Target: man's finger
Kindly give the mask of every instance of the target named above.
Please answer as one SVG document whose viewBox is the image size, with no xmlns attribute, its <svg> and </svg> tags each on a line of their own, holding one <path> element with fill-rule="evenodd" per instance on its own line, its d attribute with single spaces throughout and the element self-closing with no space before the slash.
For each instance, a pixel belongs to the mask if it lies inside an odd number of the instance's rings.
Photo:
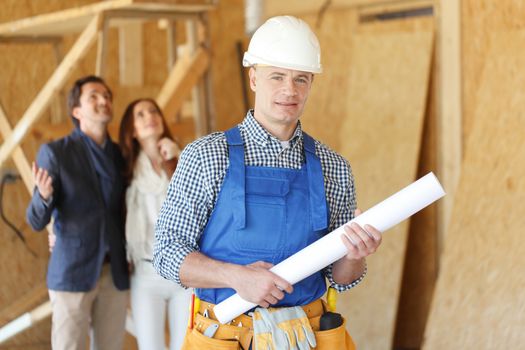
<svg viewBox="0 0 525 350">
<path fill-rule="evenodd" d="M 369 236 L 373 238 L 374 240 L 379 241 L 382 239 L 381 232 L 373 227 L 373 226 L 366 224 L 364 227 L 365 231 L 369 234 Z"/>
<path fill-rule="evenodd" d="M 276 287 L 281 291 L 285 291 L 290 294 L 291 293 L 293 292 L 293 286 L 287 282 L 283 280 L 279 281 L 281 282 L 276 283 Z"/>
</svg>

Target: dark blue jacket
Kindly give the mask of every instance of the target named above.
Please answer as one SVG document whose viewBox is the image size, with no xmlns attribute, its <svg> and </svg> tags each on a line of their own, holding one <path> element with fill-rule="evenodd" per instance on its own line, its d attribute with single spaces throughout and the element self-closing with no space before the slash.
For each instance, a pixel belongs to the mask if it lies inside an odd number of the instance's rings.
<svg viewBox="0 0 525 350">
<path fill-rule="evenodd" d="M 120 176 L 116 179 L 110 195 L 111 201 L 107 208 L 102 195 L 97 174 L 85 143 L 82 139 L 81 133 L 77 130 L 66 137 L 41 146 L 37 158 L 37 166 L 47 169 L 53 180 L 53 196 L 50 202 L 46 205 L 35 188 L 32 199 L 27 209 L 27 222 L 37 231 L 43 230 L 53 215 L 54 221 L 53 229 L 57 239 L 49 261 L 47 279 L 48 289 L 75 292 L 92 290 L 98 281 L 108 246 L 112 275 L 115 286 L 120 290 L 129 289 L 129 280 L 125 249 L 124 218 L 124 179 Z M 120 175 L 124 162 L 119 150 L 115 157 L 116 166 Z M 117 145 L 113 143 L 114 149 L 118 150 Z"/>
</svg>

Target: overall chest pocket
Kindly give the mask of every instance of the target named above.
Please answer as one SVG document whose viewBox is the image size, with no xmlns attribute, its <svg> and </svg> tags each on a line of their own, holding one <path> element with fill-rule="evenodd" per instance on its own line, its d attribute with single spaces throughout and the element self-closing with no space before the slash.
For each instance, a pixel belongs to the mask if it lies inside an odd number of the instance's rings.
<svg viewBox="0 0 525 350">
<path fill-rule="evenodd" d="M 282 250 L 286 237 L 286 219 L 287 213 L 286 198 L 290 190 L 290 185 L 288 180 L 284 179 L 273 179 L 253 177 L 246 177 L 246 195 L 245 200 L 246 222 L 245 229 L 236 230 L 234 244 L 237 249 L 253 252 L 267 253 Z"/>
</svg>

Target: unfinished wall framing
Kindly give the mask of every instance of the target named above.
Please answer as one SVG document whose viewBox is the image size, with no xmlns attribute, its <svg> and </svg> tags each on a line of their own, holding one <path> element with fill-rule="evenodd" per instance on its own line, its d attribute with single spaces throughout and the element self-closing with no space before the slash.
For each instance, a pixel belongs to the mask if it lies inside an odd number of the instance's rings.
<svg viewBox="0 0 525 350">
<path fill-rule="evenodd" d="M 0 301 L 1 326 L 24 312 L 32 309 L 47 298 L 43 284 L 48 253 L 46 234 L 34 235 L 25 222 L 24 216 L 29 197 L 26 188 L 32 189 L 31 178 L 28 173 L 29 164 L 40 144 L 68 134 L 72 125 L 65 111 L 65 93 L 72 82 L 80 76 L 96 73 L 102 74 L 114 91 L 114 121 L 110 127 L 110 133 L 115 137 L 121 114 L 126 104 L 138 97 L 156 97 L 162 89 L 167 106 L 175 94 L 190 97 L 174 110 L 170 122 L 175 134 L 184 145 L 199 135 L 209 132 L 214 125 L 215 111 L 220 116 L 238 115 L 241 119 L 244 112 L 233 103 L 215 108 L 214 99 L 200 96 L 209 96 L 216 85 L 222 86 L 223 75 L 212 76 L 208 71 L 211 66 L 220 62 L 225 74 L 233 71 L 238 74 L 235 50 L 235 42 L 243 37 L 243 22 L 241 0 L 232 1 L 228 6 L 214 4 L 210 1 L 192 2 L 188 4 L 164 1 L 113 0 L 104 2 L 89 0 L 35 2 L 6 0 L 0 19 L 0 103 L 2 107 L 0 126 L 2 169 L 17 169 L 24 178 L 25 185 L 20 181 L 6 188 L 6 194 L 11 200 L 6 214 L 18 225 L 26 240 L 28 249 L 0 222 L 0 231 L 5 244 L 2 255 L 3 285 Z M 122 46 L 120 38 L 125 28 L 131 28 L 144 37 L 141 49 L 143 70 L 141 82 L 139 73 L 132 81 L 121 81 L 120 69 L 127 64 L 128 76 L 136 62 L 123 61 L 124 53 L 140 49 Z M 49 349 L 49 320 L 1 345 L 2 350 L 21 346 L 26 349 Z M 178 78 L 179 83 L 162 88 L 173 67 L 189 61 L 190 63 Z M 210 27 L 226 26 L 225 12 L 239 20 L 234 23 L 227 22 L 231 32 L 228 36 L 210 36 Z M 192 21 L 198 24 L 192 34 L 188 34 L 188 25 Z M 229 83 L 229 93 L 233 95 L 240 85 Z M 203 122 L 195 123 L 194 118 L 197 113 L 201 113 Z M 198 112 L 193 107 L 198 97 L 201 101 Z M 196 94 L 191 92 L 193 84 L 201 86 Z M 198 56 L 197 64 L 187 58 Z M 211 53 L 214 46 L 221 48 Z M 59 74 L 52 72 L 58 66 Z M 86 24 L 91 20 L 92 26 Z"/>
</svg>

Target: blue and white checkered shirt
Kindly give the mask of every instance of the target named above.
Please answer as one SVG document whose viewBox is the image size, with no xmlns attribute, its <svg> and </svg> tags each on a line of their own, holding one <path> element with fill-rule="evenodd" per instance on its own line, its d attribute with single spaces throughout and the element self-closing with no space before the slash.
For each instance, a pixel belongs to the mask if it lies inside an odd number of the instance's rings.
<svg viewBox="0 0 525 350">
<path fill-rule="evenodd" d="M 217 200 L 219 192 L 229 164 L 227 141 L 224 132 L 216 132 L 201 138 L 188 145 L 182 153 L 176 170 L 170 183 L 164 203 L 159 214 L 155 229 L 154 266 L 160 275 L 183 286 L 179 277 L 179 272 L 182 262 L 189 253 L 199 250 L 198 242 L 207 224 Z M 288 147 L 284 148 L 279 140 L 267 132 L 253 117 L 253 111 L 249 111 L 245 119 L 239 126 L 240 132 L 245 144 L 245 163 L 249 166 L 277 167 L 299 169 L 305 162 L 303 147 L 303 136 L 300 122 L 296 129 Z M 329 232 L 352 220 L 356 205 L 354 182 L 349 163 L 342 157 L 316 140 L 316 153 L 320 159 L 324 177 L 325 191 L 330 213 Z M 338 284 L 333 280 L 331 264 L 323 272 L 333 288 L 339 291 L 350 289 L 359 283 L 364 277 L 366 270 L 360 278 L 347 285 Z"/>
</svg>

